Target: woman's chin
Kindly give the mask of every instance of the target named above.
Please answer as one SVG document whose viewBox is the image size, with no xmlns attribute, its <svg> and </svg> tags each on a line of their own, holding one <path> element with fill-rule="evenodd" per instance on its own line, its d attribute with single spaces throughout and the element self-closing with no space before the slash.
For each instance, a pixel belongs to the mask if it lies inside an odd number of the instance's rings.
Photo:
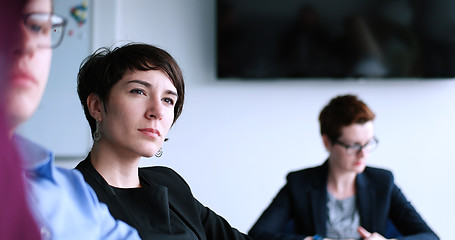
<svg viewBox="0 0 455 240">
<path fill-rule="evenodd" d="M 361 173 L 365 170 L 366 166 L 367 165 L 363 162 L 359 163 L 357 163 L 355 167 L 355 171 L 359 174 Z"/>
</svg>

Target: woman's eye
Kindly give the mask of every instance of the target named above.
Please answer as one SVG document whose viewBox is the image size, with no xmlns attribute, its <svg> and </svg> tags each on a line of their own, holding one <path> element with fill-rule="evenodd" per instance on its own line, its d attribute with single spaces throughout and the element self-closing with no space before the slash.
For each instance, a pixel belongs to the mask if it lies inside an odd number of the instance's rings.
<svg viewBox="0 0 455 240">
<path fill-rule="evenodd" d="M 43 29 L 41 25 L 35 24 L 30 24 L 28 27 L 31 31 L 36 33 L 40 33 L 42 30 Z"/>
<path fill-rule="evenodd" d="M 129 92 L 131 93 L 143 95 L 145 95 L 145 92 L 143 90 L 139 89 L 133 89 Z"/>
<path fill-rule="evenodd" d="M 354 145 L 349 146 L 350 148 L 358 150 L 362 148 L 362 146 L 358 144 L 354 144 Z"/>
<path fill-rule="evenodd" d="M 174 104 L 174 100 L 170 98 L 164 98 L 163 101 L 173 106 Z"/>
</svg>

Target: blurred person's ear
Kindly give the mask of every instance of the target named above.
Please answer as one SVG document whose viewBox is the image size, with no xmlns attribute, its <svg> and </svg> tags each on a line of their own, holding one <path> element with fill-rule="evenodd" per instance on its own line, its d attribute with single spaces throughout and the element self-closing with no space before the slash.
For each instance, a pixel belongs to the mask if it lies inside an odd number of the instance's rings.
<svg viewBox="0 0 455 240">
<path fill-rule="evenodd" d="M 328 136 L 325 134 L 323 134 L 322 137 L 323 143 L 326 149 L 326 150 L 330 152 L 330 150 L 332 147 L 332 143 Z"/>
</svg>

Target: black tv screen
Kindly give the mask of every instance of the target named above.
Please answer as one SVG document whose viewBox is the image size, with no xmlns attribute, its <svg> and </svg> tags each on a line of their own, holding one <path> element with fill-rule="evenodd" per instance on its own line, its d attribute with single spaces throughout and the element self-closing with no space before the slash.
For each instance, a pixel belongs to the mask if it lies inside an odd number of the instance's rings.
<svg viewBox="0 0 455 240">
<path fill-rule="evenodd" d="M 217 74 L 220 79 L 235 78 L 249 79 L 260 78 L 341 78 L 361 77 L 370 78 L 451 78 L 455 77 L 455 1 L 451 0 L 217 0 Z"/>
</svg>

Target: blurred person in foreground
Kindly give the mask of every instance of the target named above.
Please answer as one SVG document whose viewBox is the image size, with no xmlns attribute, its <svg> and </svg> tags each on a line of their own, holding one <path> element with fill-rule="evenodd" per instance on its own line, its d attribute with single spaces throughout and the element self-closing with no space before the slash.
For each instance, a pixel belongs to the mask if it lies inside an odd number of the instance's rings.
<svg viewBox="0 0 455 240">
<path fill-rule="evenodd" d="M 8 135 L 8 128 L 6 123 L 4 99 L 3 96 L 0 100 L 0 187 L 2 194 L 0 201 L 0 239 L 32 239 L 30 240 L 40 239 L 39 231 L 32 215 L 26 199 L 24 181 L 21 168 L 21 162 L 14 145 L 12 144 Z M 8 87 L 5 74 L 8 70 L 8 62 L 3 53 L 6 48 L 12 44 L 11 39 L 7 37 L 15 26 L 19 25 L 20 19 L 19 17 L 24 3 L 20 0 L 16 1 L 1 0 L 0 19 L 0 53 L 0 91 L 0 96 L 4 95 L 3 89 Z"/>
<path fill-rule="evenodd" d="M 287 182 L 250 231 L 249 235 L 254 239 L 294 239 L 298 240 L 351 239 L 382 240 L 387 237 L 403 239 L 422 240 L 435 240 L 439 239 L 413 207 L 395 184 L 393 175 L 390 171 L 366 166 L 370 151 L 376 148 L 378 141 L 374 135 L 373 122 L 375 115 L 365 103 L 353 95 L 346 95 L 333 98 L 322 110 L 319 117 L 320 131 L 324 145 L 329 154 L 328 158 L 322 165 L 289 173 L 287 177 Z M 395 236 L 388 236 L 391 226 L 395 226 L 399 233 Z"/>
<path fill-rule="evenodd" d="M 22 166 L 10 179 L 15 181 L 18 173 L 23 179 L 26 196 L 25 201 L 18 197 L 19 203 L 26 202 L 36 223 L 34 228 L 33 220 L 24 221 L 22 231 L 32 231 L 37 234 L 30 237 L 14 237 L 10 239 L 71 239 L 139 239 L 138 232 L 126 224 L 113 218 L 104 204 L 100 204 L 93 190 L 85 183 L 81 174 L 74 170 L 58 168 L 53 164 L 54 156 L 52 152 L 16 134 L 14 130 L 32 116 L 42 97 L 49 74 L 52 54 L 52 49 L 58 46 L 63 36 L 66 20 L 52 12 L 52 0 L 18 0 L 11 1 L 1 0 L 3 4 L 1 9 L 2 27 L 1 61 L 2 69 L 1 77 L 2 87 L 1 92 L 4 122 L 2 137 L 6 135 L 6 139 L 9 144 L 17 146 L 19 156 L 12 156 L 17 161 L 16 166 Z M 19 214 L 24 214 L 21 209 L 11 209 Z M 2 192 L 5 196 L 13 192 Z M 3 19 L 6 15 L 11 19 Z M 0 214 L 4 216 L 4 210 Z M 2 185 L 4 180 L 2 174 Z"/>
</svg>

